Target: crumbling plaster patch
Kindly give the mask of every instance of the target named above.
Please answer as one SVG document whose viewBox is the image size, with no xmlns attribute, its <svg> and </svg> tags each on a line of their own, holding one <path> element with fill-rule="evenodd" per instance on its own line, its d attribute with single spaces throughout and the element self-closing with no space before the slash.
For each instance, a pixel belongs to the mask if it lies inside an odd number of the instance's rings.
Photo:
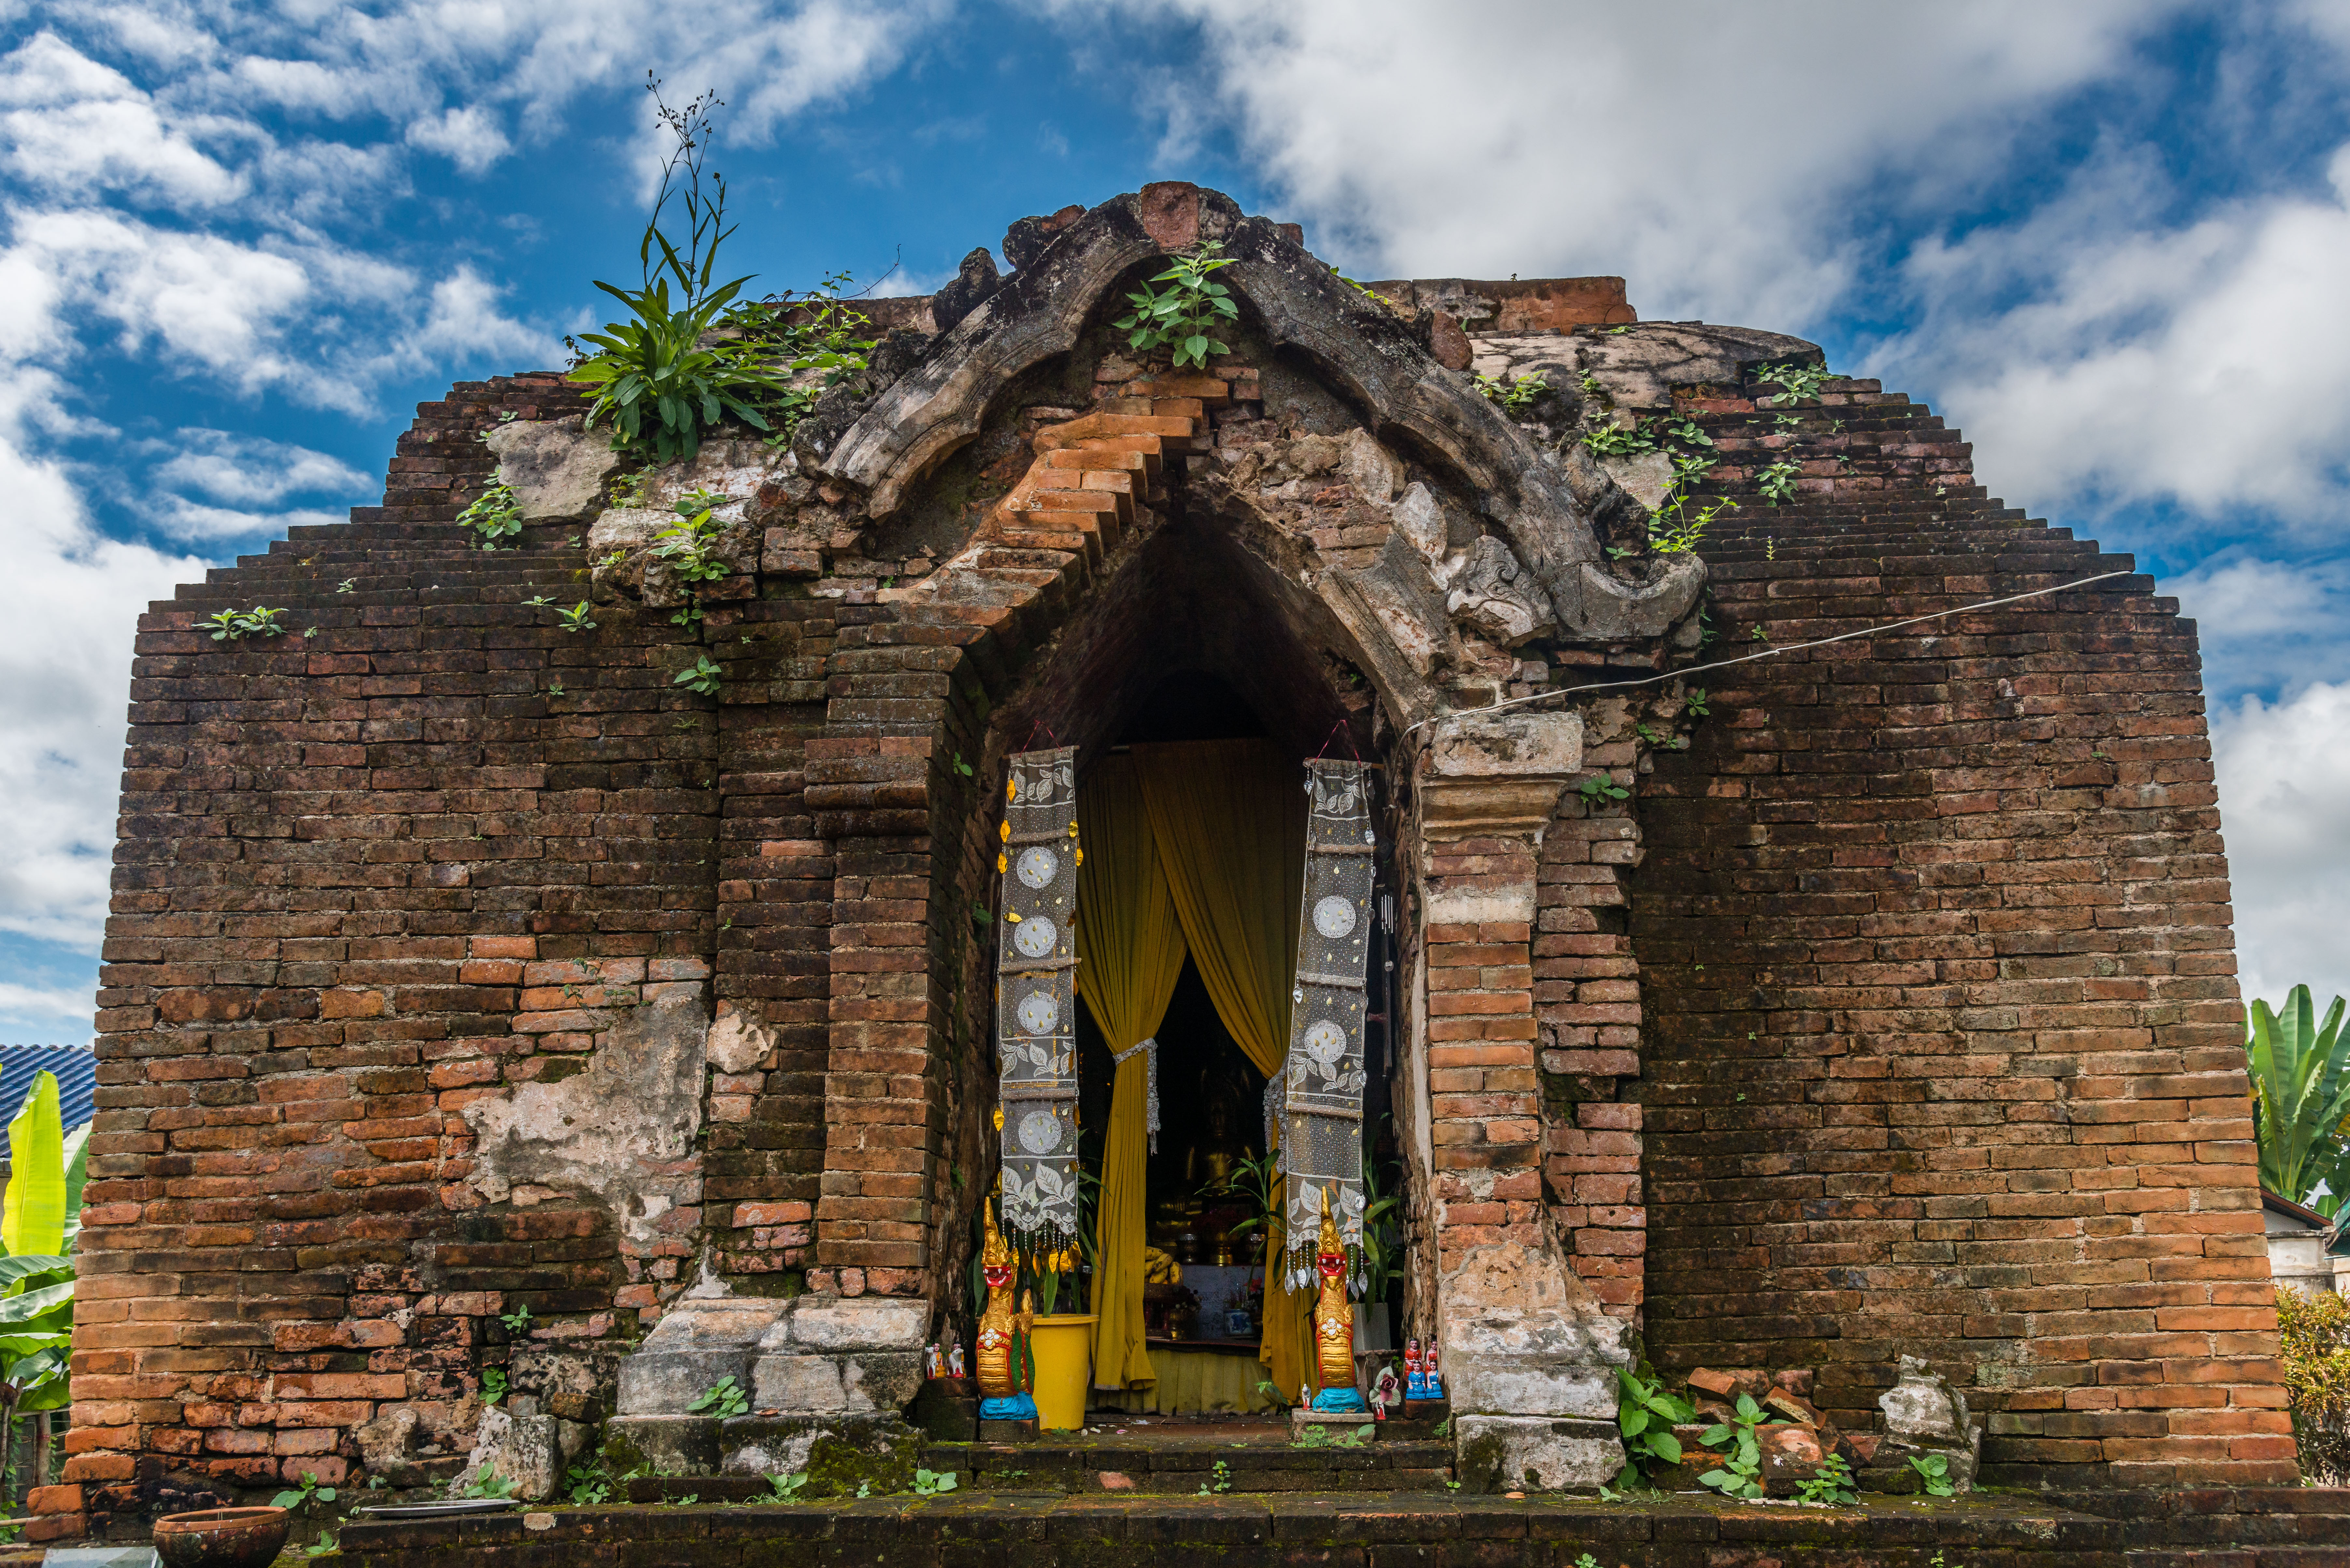
<svg viewBox="0 0 2350 1568">
<path fill-rule="evenodd" d="M 505 1096 L 474 1101 L 463 1110 L 479 1140 L 469 1185 L 489 1202 L 504 1202 L 522 1185 L 546 1185 L 591 1194 L 608 1205 L 629 1241 L 649 1246 L 663 1233 L 662 1215 L 698 1199 L 694 1176 L 678 1168 L 690 1158 L 701 1123 L 709 1023 L 697 998 L 676 995 L 623 1013 L 598 1039 L 586 1072 L 556 1083 L 525 1082 Z"/>
</svg>

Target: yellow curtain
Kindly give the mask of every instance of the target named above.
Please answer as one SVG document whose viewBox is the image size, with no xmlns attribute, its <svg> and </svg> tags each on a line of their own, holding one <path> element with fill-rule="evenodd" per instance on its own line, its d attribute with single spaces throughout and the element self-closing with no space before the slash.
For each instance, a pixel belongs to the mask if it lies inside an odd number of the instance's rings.
<svg viewBox="0 0 2350 1568">
<path fill-rule="evenodd" d="M 1131 756 L 1182 935 L 1222 1022 L 1257 1069 L 1270 1077 L 1279 1072 L 1287 1050 L 1298 915 L 1303 883 L 1306 817 L 1302 770 L 1268 741 L 1230 741 L 1135 745 Z M 1306 1380 L 1304 1321 L 1309 1303 L 1284 1289 L 1278 1266 L 1279 1233 L 1267 1237 L 1265 1321 L 1260 1358 L 1282 1399 L 1291 1399 Z"/>
<path fill-rule="evenodd" d="M 1078 989 L 1114 1055 L 1155 1034 L 1181 971 L 1186 950 L 1130 757 L 1112 755 L 1087 772 L 1078 791 L 1081 863 L 1077 920 Z M 1146 1348 L 1143 1307 L 1147 1164 L 1147 1054 L 1136 1053 L 1117 1066 L 1103 1158 L 1090 1309 L 1095 1314 L 1094 1386 L 1119 1389 L 1152 1382 L 1155 1374 Z"/>
</svg>

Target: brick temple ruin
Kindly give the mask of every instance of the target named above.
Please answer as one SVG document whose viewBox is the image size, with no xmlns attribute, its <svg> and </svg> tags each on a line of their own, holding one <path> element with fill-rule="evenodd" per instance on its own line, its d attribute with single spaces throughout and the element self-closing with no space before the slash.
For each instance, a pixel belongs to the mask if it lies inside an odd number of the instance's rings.
<svg viewBox="0 0 2350 1568">
<path fill-rule="evenodd" d="M 1587 1490 L 1616 1472 L 1618 1366 L 1806 1368 L 1814 1405 L 1843 1430 L 1869 1433 L 1908 1353 L 1964 1395 L 1985 1484 L 2059 1492 L 2296 1484 L 2256 1180 L 2229 906 L 2194 629 L 2131 564 L 1989 498 L 1957 431 L 1868 379 L 1773 401 L 1761 366 L 1823 364 L 1814 345 L 1751 328 L 1638 321 L 1618 280 L 1343 282 L 1285 227 L 1191 185 L 1021 223 L 936 297 L 873 303 L 885 336 L 864 384 L 829 395 L 784 453 L 746 434 L 629 483 L 558 373 L 459 384 L 400 440 L 382 502 L 216 571 L 140 619 L 105 971 L 67 1484 L 44 1496 L 76 1524 L 298 1477 L 421 1485 L 463 1465 L 484 1418 L 485 1373 L 563 1461 L 617 1433 L 675 1469 L 756 1471 L 806 1461 L 810 1435 L 887 1446 L 922 1384 L 922 1348 L 970 1336 L 974 1216 L 997 1171 L 993 919 L 1007 758 L 1051 740 L 1087 770 L 1132 746 L 1245 740 L 1293 772 L 1326 753 L 1374 763 L 1379 917 L 1366 1040 L 1406 1199 L 1396 1331 L 1441 1346 L 1462 1484 Z M 1141 363 L 1110 325 L 1134 282 L 1201 241 L 1220 243 L 1243 316 L 1204 372 Z M 1581 434 L 1638 417 L 1687 419 L 1720 455 L 1700 494 L 1733 499 L 1692 554 L 1648 547 L 1669 474 L 1663 454 L 1593 457 Z M 697 618 L 650 540 L 691 490 L 719 494 L 724 565 Z M 455 516 L 503 477 L 528 523 L 517 546 L 484 554 Z M 1688 675 L 1674 671 L 2091 578 L 2085 587 Z M 214 640 L 202 617 L 284 606 L 286 636 Z M 688 1407 L 725 1375 L 760 1408 L 726 1423 Z M 1513 411 L 1480 394 L 1476 378 L 1551 389 Z M 1778 462 L 1800 465 L 1783 505 L 1754 489 Z M 723 670 L 713 696 L 678 680 L 704 658 Z M 555 609 L 586 597 L 594 629 L 565 630 Z"/>
</svg>

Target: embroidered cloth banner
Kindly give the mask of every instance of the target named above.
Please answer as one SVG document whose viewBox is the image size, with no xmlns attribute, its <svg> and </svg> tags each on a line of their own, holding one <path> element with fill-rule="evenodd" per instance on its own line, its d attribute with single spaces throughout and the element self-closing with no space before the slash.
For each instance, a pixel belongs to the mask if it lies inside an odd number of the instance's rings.
<svg viewBox="0 0 2350 1568">
<path fill-rule="evenodd" d="M 1369 819 L 1368 767 L 1361 763 L 1318 760 L 1307 763 L 1308 827 L 1291 1033 L 1283 1075 L 1281 1165 L 1285 1179 L 1285 1267 L 1293 1292 L 1311 1288 L 1325 1190 L 1348 1254 L 1350 1283 L 1358 1292 L 1363 1284 L 1360 1258 L 1364 1199 L 1361 1177 L 1363 1101 L 1366 1075 L 1362 1040 L 1376 843 Z"/>
<path fill-rule="evenodd" d="M 1014 754 L 1011 759 L 998 872 L 1002 875 L 1002 933 L 998 943 L 997 1037 L 1001 1072 L 997 1124 L 1002 1135 L 1002 1229 L 1014 1247 L 1033 1254 L 1054 1254 L 1076 1246 L 1077 1232 L 1076 1052 L 1073 1024 L 1078 846 L 1073 747 Z"/>
</svg>

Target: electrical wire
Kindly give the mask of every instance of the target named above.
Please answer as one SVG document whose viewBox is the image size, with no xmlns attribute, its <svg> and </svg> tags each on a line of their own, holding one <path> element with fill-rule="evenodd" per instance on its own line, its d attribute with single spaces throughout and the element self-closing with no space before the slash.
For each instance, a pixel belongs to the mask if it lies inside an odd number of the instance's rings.
<svg viewBox="0 0 2350 1568">
<path fill-rule="evenodd" d="M 1477 708 L 1432 716 L 1415 722 L 1403 732 L 1406 738 L 1420 727 L 1447 719 L 1466 718 L 1576 693 L 1653 684 L 1761 659 L 1778 657 L 1937 619 L 1982 610 L 2073 589 L 2115 577 L 2139 575 L 2133 569 L 2122 569 L 2039 589 L 1845 632 L 1802 643 L 1771 648 L 1732 659 L 1669 670 L 1652 676 L 1548 690 Z"/>
</svg>

